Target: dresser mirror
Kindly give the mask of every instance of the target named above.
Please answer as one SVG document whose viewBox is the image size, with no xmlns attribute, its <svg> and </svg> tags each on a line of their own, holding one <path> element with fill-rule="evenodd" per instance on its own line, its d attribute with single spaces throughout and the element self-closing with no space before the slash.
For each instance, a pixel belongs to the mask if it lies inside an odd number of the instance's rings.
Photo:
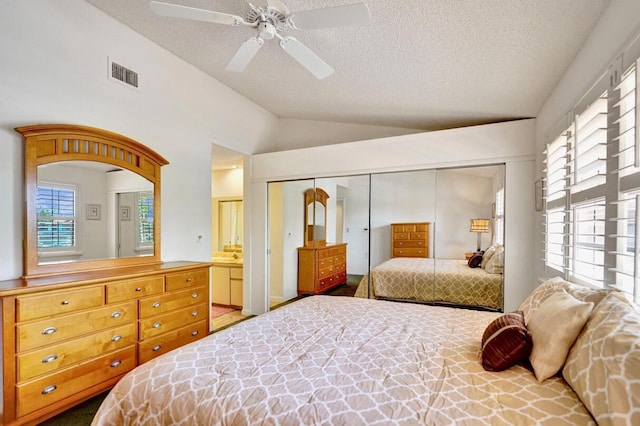
<svg viewBox="0 0 640 426">
<path fill-rule="evenodd" d="M 311 247 L 322 246 L 326 244 L 327 199 L 329 198 L 327 192 L 320 188 L 310 188 L 305 191 L 304 198 L 305 202 L 304 217 L 305 228 L 304 233 L 305 238 L 304 243 L 304 247 Z"/>
<path fill-rule="evenodd" d="M 29 277 L 125 266 L 160 263 L 160 167 L 169 162 L 137 141 L 108 131 L 83 126 L 65 125 L 37 125 L 15 128 L 25 139 L 25 195 L 26 203 L 24 261 L 24 276 Z"/>
</svg>

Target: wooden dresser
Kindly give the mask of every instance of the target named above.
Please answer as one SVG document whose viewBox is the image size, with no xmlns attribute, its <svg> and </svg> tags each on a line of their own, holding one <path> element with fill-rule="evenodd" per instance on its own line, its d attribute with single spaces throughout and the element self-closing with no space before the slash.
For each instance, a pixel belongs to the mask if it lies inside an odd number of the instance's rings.
<svg viewBox="0 0 640 426">
<path fill-rule="evenodd" d="M 391 257 L 429 257 L 429 222 L 418 222 L 416 223 L 391 223 Z"/>
<path fill-rule="evenodd" d="M 338 244 L 327 244 L 321 247 L 298 247 L 298 295 L 309 294 L 320 294 L 326 292 L 335 287 L 347 282 L 346 264 L 347 254 L 347 243 L 340 243 Z"/>
<path fill-rule="evenodd" d="M 3 332 L 3 424 L 35 424 L 110 388 L 129 370 L 166 352 L 206 336 L 209 330 L 209 263 L 171 262 L 158 265 L 133 267 L 0 282 Z"/>
</svg>

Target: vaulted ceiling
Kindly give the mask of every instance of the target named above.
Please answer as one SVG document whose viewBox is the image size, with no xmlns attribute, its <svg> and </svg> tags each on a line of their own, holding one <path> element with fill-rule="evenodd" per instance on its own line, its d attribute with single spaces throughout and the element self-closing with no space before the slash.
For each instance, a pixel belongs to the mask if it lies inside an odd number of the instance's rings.
<svg viewBox="0 0 640 426">
<path fill-rule="evenodd" d="M 294 35 L 336 71 L 328 77 L 319 81 L 282 50 L 277 39 L 267 40 L 243 73 L 225 71 L 225 67 L 243 42 L 255 34 L 255 29 L 244 26 L 233 26 L 160 16 L 152 12 L 148 0 L 85 0 L 269 111 L 281 118 L 330 121 L 427 130 L 437 130 L 535 116 L 584 42 L 610 0 L 366 0 L 370 14 L 370 23 L 365 25 L 297 31 L 288 29 L 284 35 Z M 162 0 L 170 3 L 217 11 L 245 17 L 250 8 L 245 0 Z M 284 0 L 291 13 L 353 3 L 358 0 Z M 255 4 L 266 4 L 266 0 L 256 0 Z"/>
</svg>

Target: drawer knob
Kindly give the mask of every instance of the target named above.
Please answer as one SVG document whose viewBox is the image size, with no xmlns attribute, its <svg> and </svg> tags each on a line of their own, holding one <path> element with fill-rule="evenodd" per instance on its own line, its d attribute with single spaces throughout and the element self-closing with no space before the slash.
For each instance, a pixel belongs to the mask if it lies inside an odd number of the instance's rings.
<svg viewBox="0 0 640 426">
<path fill-rule="evenodd" d="M 118 318 L 123 315 L 122 314 L 122 313 L 118 311 L 111 313 L 111 318 Z"/>
<path fill-rule="evenodd" d="M 111 340 L 114 342 L 120 341 L 122 338 L 122 336 L 120 335 L 117 335 L 113 336 Z"/>
<path fill-rule="evenodd" d="M 69 305 L 70 302 L 67 300 L 65 300 L 60 303 L 63 305 Z"/>
<path fill-rule="evenodd" d="M 156 302 L 152 304 L 152 306 L 153 308 L 157 308 L 161 306 L 161 302 Z"/>
<path fill-rule="evenodd" d="M 192 337 L 193 336 L 197 336 L 199 334 L 198 330 L 195 330 L 191 332 Z"/>
<path fill-rule="evenodd" d="M 161 345 L 155 345 L 154 347 L 153 345 L 152 351 L 156 352 L 157 351 L 161 349 Z"/>
<path fill-rule="evenodd" d="M 46 395 L 56 390 L 57 388 L 57 386 L 55 385 L 48 385 L 50 386 L 46 386 L 42 391 L 42 394 Z"/>
<path fill-rule="evenodd" d="M 44 364 L 53 362 L 54 361 L 58 358 L 58 356 L 54 354 L 52 354 L 42 359 L 42 363 Z"/>
<path fill-rule="evenodd" d="M 192 278 L 190 277 L 186 279 L 186 282 L 191 282 L 192 280 Z"/>
<path fill-rule="evenodd" d="M 50 335 L 56 332 L 57 330 L 57 328 L 55 327 L 49 327 L 45 329 L 42 332 L 43 335 Z"/>
<path fill-rule="evenodd" d="M 196 316 L 200 313 L 196 310 L 192 312 L 191 315 L 195 317 Z"/>
<path fill-rule="evenodd" d="M 142 290 L 142 288 L 138 287 L 134 290 L 137 292 L 141 292 Z"/>
<path fill-rule="evenodd" d="M 152 327 L 153 328 L 159 328 L 161 326 L 161 322 L 157 322 L 153 324 Z"/>
<path fill-rule="evenodd" d="M 110 365 L 111 367 L 115 367 L 119 366 L 122 362 L 121 360 L 117 360 L 113 361 Z"/>
<path fill-rule="evenodd" d="M 195 292 L 191 294 L 191 295 L 192 298 L 196 298 L 200 295 L 196 292 Z"/>
</svg>

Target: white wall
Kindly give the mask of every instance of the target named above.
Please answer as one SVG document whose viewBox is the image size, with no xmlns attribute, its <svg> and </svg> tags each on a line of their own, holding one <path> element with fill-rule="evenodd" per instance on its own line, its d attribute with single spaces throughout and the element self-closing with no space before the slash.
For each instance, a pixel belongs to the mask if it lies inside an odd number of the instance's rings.
<svg viewBox="0 0 640 426">
<path fill-rule="evenodd" d="M 243 152 L 257 152 L 265 148 L 277 125 L 276 117 L 151 42 L 82 0 L 51 1 L 47 0 L 3 0 L 0 6 L 0 139 L 0 194 L 4 195 L 0 215 L 0 280 L 22 276 L 23 196 L 23 144 L 21 136 L 12 129 L 17 126 L 39 123 L 74 123 L 106 129 L 135 139 L 161 154 L 171 163 L 162 169 L 162 259 L 166 261 L 182 259 L 207 261 L 210 257 L 211 181 L 210 158 L 211 144 L 215 141 Z M 139 72 L 140 90 L 135 90 L 107 79 L 107 56 Z"/>
<path fill-rule="evenodd" d="M 640 1 L 632 0 L 612 0 L 604 13 L 552 93 L 547 99 L 536 119 L 535 149 L 537 160 L 534 177 L 539 178 L 543 175 L 543 153 L 548 133 L 573 106 L 589 89 L 623 50 L 640 32 Z M 536 257 L 535 270 L 536 276 L 542 276 L 544 272 L 544 266 L 542 260 L 542 242 L 544 238 L 542 225 L 543 219 L 542 213 L 538 213 L 535 221 L 536 237 L 534 241 Z"/>
<path fill-rule="evenodd" d="M 267 182 L 272 181 L 318 177 L 339 176 L 402 170 L 413 170 L 471 165 L 506 163 L 506 217 L 514 217 L 507 225 L 516 224 L 512 232 L 507 231 L 505 243 L 506 252 L 505 281 L 505 311 L 512 310 L 523 300 L 521 287 L 528 287 L 532 283 L 533 215 L 534 120 L 521 120 L 511 122 L 395 137 L 274 153 L 254 155 L 251 159 L 251 196 L 254 207 L 251 222 L 252 228 L 266 230 L 267 218 Z M 266 291 L 267 239 L 265 233 L 251 232 L 249 276 L 251 291 L 251 309 L 254 314 L 266 311 Z"/>
</svg>

